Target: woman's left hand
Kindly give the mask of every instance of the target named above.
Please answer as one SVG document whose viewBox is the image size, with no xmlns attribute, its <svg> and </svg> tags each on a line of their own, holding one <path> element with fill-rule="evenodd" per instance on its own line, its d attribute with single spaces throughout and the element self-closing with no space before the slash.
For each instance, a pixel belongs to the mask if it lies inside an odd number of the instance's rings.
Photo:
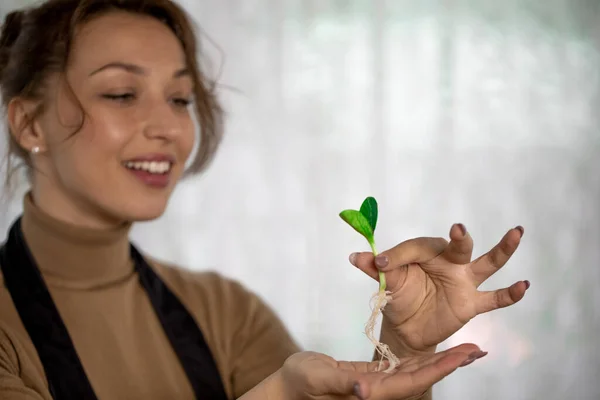
<svg viewBox="0 0 600 400">
<path fill-rule="evenodd" d="M 432 386 L 461 367 L 468 365 L 487 354 L 481 351 L 477 345 L 467 343 L 435 354 L 401 357 L 398 366 L 388 373 L 379 371 L 379 362 L 358 362 L 338 361 L 324 354 L 312 352 L 300 352 L 289 357 L 281 368 L 249 392 L 239 400 L 267 399 L 288 400 L 354 400 L 358 399 L 387 400 L 418 399 Z M 390 365 L 385 361 L 382 368 L 386 368 Z"/>
<path fill-rule="evenodd" d="M 484 255 L 471 262 L 473 240 L 462 224 L 454 224 L 450 231 L 450 243 L 442 238 L 419 238 L 408 240 L 382 253 L 375 259 L 371 252 L 355 253 L 350 257 L 350 262 L 377 281 L 379 271 L 385 272 L 388 290 L 392 298 L 383 310 L 383 326 L 389 329 L 407 352 L 426 352 L 445 340 L 461 328 L 476 315 L 512 305 L 521 300 L 529 286 L 529 281 L 519 281 L 509 287 L 491 291 L 478 291 L 478 287 L 504 265 L 516 250 L 523 234 L 523 228 L 519 227 L 509 230 L 497 245 Z"/>
</svg>

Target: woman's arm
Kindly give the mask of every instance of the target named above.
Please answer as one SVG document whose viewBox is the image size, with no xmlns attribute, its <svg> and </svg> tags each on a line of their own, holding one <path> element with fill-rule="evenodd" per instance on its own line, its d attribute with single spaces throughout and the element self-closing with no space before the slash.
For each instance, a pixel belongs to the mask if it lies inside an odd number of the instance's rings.
<svg viewBox="0 0 600 400">
<path fill-rule="evenodd" d="M 283 383 L 281 375 L 281 370 L 278 370 L 252 389 L 240 397 L 238 400 L 289 400 L 285 395 L 283 388 Z"/>
<path fill-rule="evenodd" d="M 464 344 L 440 353 L 403 358 L 399 366 L 389 373 L 379 371 L 379 362 L 351 362 L 337 361 L 330 357 L 320 353 L 308 352 L 297 353 L 287 359 L 282 368 L 277 371 L 239 398 L 239 400 L 301 400 L 317 398 L 321 400 L 349 399 L 370 400 L 398 400 L 417 399 L 436 383 L 462 366 L 471 363 L 470 355 L 480 350 L 474 344 Z"/>
<path fill-rule="evenodd" d="M 230 375 L 234 397 L 238 398 L 257 386 L 281 368 L 289 357 L 301 351 L 281 320 L 272 308 L 257 295 L 237 282 L 229 280 L 223 280 L 223 287 L 220 305 L 227 328 L 222 330 L 228 338 L 230 350 L 229 355 Z"/>
<path fill-rule="evenodd" d="M 12 342 L 3 330 L 0 328 L 0 399 L 5 400 L 49 400 L 27 385 L 21 377 L 20 365 L 16 349 Z"/>
</svg>

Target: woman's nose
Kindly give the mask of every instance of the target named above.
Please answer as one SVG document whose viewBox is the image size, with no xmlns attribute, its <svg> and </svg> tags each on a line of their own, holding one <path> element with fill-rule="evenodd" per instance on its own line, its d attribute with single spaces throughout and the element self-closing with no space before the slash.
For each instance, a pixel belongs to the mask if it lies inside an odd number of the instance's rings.
<svg viewBox="0 0 600 400">
<path fill-rule="evenodd" d="M 151 139 L 162 139 L 168 141 L 174 140 L 181 132 L 181 125 L 179 119 L 175 114 L 175 112 L 170 104 L 161 104 L 149 108 L 144 129 L 144 134 Z"/>
</svg>

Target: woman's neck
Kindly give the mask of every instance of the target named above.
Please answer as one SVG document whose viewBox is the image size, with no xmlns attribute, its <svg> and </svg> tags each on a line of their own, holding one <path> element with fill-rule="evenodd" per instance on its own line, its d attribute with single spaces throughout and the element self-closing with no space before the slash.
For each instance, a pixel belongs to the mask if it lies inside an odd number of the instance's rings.
<svg viewBox="0 0 600 400">
<path fill-rule="evenodd" d="M 115 282 L 120 282 L 131 274 L 133 270 L 129 252 L 129 238 L 130 224 L 123 224 L 113 229 L 97 229 L 97 227 L 84 227 L 80 224 L 74 224 L 57 218 L 43 210 L 34 203 L 32 193 L 28 193 L 24 198 L 23 209 L 23 215 L 21 225 L 26 242 L 44 278 L 49 285 L 75 289 L 88 289 L 109 285 Z"/>
<path fill-rule="evenodd" d="M 53 188 L 43 187 L 46 185 L 33 185 L 31 192 L 33 203 L 42 211 L 56 220 L 75 226 L 83 228 L 102 230 L 111 230 L 124 225 L 128 222 L 110 216 L 98 209 L 96 209 L 82 198 L 78 198 L 75 196 L 70 196 L 60 190 Z"/>
</svg>

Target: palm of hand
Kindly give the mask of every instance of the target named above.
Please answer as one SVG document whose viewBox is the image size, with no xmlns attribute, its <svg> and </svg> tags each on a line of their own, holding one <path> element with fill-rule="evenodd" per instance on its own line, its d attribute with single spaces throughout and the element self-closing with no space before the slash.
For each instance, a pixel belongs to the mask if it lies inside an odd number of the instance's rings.
<svg viewBox="0 0 600 400">
<path fill-rule="evenodd" d="M 450 232 L 451 242 L 438 238 L 420 238 L 404 242 L 380 255 L 376 261 L 384 259 L 388 263 L 380 270 L 386 273 L 387 287 L 392 297 L 383 311 L 387 323 L 394 331 L 402 342 L 411 349 L 419 351 L 425 350 L 444 341 L 477 315 L 514 304 L 522 298 L 529 285 L 527 281 L 520 281 L 507 288 L 482 293 L 476 289 L 503 266 L 517 249 L 522 235 L 522 228 L 516 228 L 508 232 L 497 245 L 486 254 L 471 262 L 473 243 L 471 237 L 455 225 Z M 373 258 L 364 253 L 355 258 L 355 264 L 362 270 L 373 277 L 377 276 L 378 271 L 373 265 Z"/>
<path fill-rule="evenodd" d="M 477 308 L 473 299 L 477 292 L 470 281 L 465 265 L 445 264 L 432 259 L 432 263 L 412 264 L 406 266 L 405 278 L 402 284 L 395 287 L 391 294 L 392 299 L 388 304 L 383 313 L 403 341 L 411 348 L 417 350 L 423 350 L 441 343 L 477 315 Z"/>
<path fill-rule="evenodd" d="M 294 399 L 318 399 L 322 400 L 367 398 L 372 399 L 411 399 L 419 396 L 434 384 L 457 369 L 485 355 L 475 344 L 463 344 L 439 353 L 402 358 L 399 366 L 392 373 L 376 372 L 380 362 L 356 362 L 338 361 L 326 355 L 313 352 L 303 352 L 295 354 L 286 361 L 281 371 L 283 398 Z"/>
</svg>

